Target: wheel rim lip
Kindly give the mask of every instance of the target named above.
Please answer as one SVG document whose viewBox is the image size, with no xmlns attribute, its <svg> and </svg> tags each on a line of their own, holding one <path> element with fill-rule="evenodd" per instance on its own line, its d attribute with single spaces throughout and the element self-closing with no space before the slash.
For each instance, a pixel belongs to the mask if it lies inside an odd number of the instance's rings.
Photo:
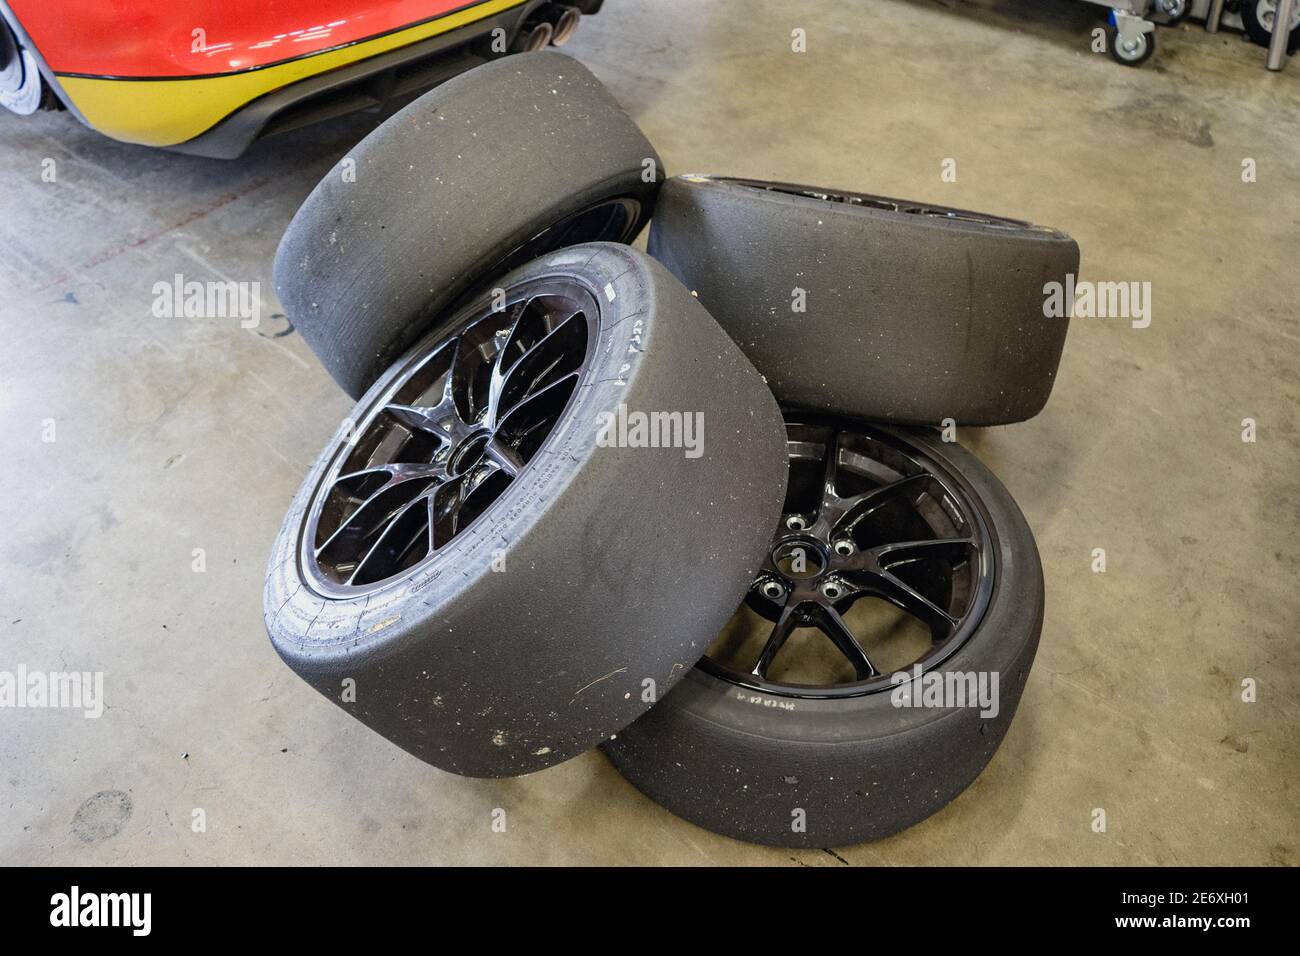
<svg viewBox="0 0 1300 956">
<path fill-rule="evenodd" d="M 447 346 L 451 340 L 510 308 L 491 309 L 492 291 L 475 293 L 446 324 L 427 335 L 400 360 L 401 369 L 370 402 L 354 430 L 356 442 L 339 437 L 326 467 L 314 485 L 300 523 L 296 553 L 301 579 L 312 592 L 326 599 L 343 600 L 375 595 L 398 587 L 427 572 L 446 555 L 446 543 L 402 571 L 373 583 L 360 585 L 340 584 L 320 572 L 315 546 L 322 510 L 350 453 L 402 388 L 437 351 Z M 578 377 L 566 402 L 544 440 L 511 482 L 483 511 L 454 533 L 451 540 L 461 538 L 495 511 L 527 479 L 535 463 L 543 457 L 568 419 L 584 388 L 589 386 L 601 315 L 597 292 L 576 276 L 558 274 L 531 277 L 502 287 L 512 304 L 520 299 L 557 293 L 546 291 L 561 287 L 580 298 L 587 325 L 587 341 Z"/>
<path fill-rule="evenodd" d="M 692 175 L 685 178 L 703 181 L 713 181 L 825 203 L 853 208 L 868 208 L 931 221 L 965 222 L 1000 229 L 1033 231 L 1056 235 L 1058 230 L 1021 220 L 936 204 L 845 190 L 782 182 L 757 180 L 738 177 L 718 177 L 703 175 Z"/>
<path fill-rule="evenodd" d="M 499 259 L 489 272 L 498 275 L 503 275 L 560 247 L 593 242 L 630 243 L 640 229 L 646 206 L 639 196 L 620 194 L 599 199 L 561 217 L 517 245 Z M 602 212 L 619 218 L 611 221 L 599 234 L 568 235 L 564 230 L 572 228 L 583 219 Z"/>
<path fill-rule="evenodd" d="M 910 439 L 903 429 L 814 415 L 786 414 L 786 425 L 834 426 L 852 434 L 861 434 L 889 445 L 915 463 L 920 460 L 935 467 L 924 469 L 934 476 L 950 498 L 961 507 L 961 512 L 978 544 L 979 568 L 967 607 L 952 635 L 934 644 L 920 657 L 902 669 L 894 669 L 866 679 L 833 685 L 807 685 L 774 681 L 732 668 L 706 655 L 695 665 L 703 672 L 738 687 L 778 697 L 802 699 L 840 699 L 860 697 L 890 691 L 899 685 L 896 673 L 905 673 L 909 679 L 936 669 L 948 661 L 966 644 L 985 619 L 1000 573 L 1000 562 L 995 529 L 986 507 L 967 479 L 938 460 L 933 454 Z M 783 541 L 806 536 L 806 530 L 793 532 L 781 525 L 772 545 L 773 552 Z"/>
</svg>

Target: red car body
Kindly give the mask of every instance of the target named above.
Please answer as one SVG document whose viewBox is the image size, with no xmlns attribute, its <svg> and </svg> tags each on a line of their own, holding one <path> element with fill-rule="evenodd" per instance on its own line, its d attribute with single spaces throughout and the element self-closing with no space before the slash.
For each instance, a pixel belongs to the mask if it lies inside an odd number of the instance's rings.
<svg viewBox="0 0 1300 956">
<path fill-rule="evenodd" d="M 526 29 L 560 16 L 565 7 L 537 0 L 200 0 L 179 4 L 162 0 L 3 0 L 0 6 L 20 45 L 33 53 L 45 83 L 86 124 L 115 139 L 209 155 L 237 156 L 255 137 L 354 110 L 377 106 L 392 98 L 421 90 L 515 46 Z M 569 0 L 580 12 L 596 12 L 600 0 Z"/>
</svg>

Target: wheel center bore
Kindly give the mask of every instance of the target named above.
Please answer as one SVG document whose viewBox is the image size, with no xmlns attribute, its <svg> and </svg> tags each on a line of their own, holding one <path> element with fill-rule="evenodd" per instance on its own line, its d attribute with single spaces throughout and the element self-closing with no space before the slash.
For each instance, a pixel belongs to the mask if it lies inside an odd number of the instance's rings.
<svg viewBox="0 0 1300 956">
<path fill-rule="evenodd" d="M 451 475 L 456 476 L 463 474 L 483 459 L 486 448 L 491 438 L 491 434 L 488 430 L 484 429 L 473 433 L 461 440 L 453 449 L 448 459 L 448 471 Z"/>
<path fill-rule="evenodd" d="M 794 580 L 808 580 L 818 577 L 826 570 L 828 563 L 828 556 L 822 543 L 810 537 L 800 537 L 782 542 L 773 549 L 771 555 L 772 563 L 784 577 Z"/>
</svg>

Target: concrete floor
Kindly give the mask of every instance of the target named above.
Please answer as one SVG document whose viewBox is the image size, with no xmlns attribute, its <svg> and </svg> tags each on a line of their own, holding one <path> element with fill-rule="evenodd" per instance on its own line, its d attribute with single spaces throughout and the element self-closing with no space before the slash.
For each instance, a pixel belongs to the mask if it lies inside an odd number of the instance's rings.
<svg viewBox="0 0 1300 956">
<path fill-rule="evenodd" d="M 248 332 L 234 320 L 155 319 L 151 285 L 172 276 L 258 280 L 273 312 L 270 266 L 278 238 L 301 199 L 368 126 L 361 118 L 262 143 L 240 162 L 208 161 L 113 143 L 64 115 L 0 116 L 1 232 L 0 468 L 0 668 L 103 670 L 107 711 L 98 721 L 68 711 L 0 710 L 0 860 L 11 863 L 786 863 L 1295 864 L 1300 857 L 1298 689 L 1300 438 L 1295 246 L 1300 225 L 1300 62 L 1280 76 L 1263 71 L 1264 50 L 1196 27 L 1162 31 L 1156 60 L 1131 71 L 1087 50 L 1097 8 L 1055 0 L 790 4 L 784 0 L 611 0 L 567 48 L 610 84 L 675 172 L 713 171 L 841 186 L 999 212 L 1061 227 L 1079 240 L 1085 278 L 1152 282 L 1153 322 L 1144 330 L 1120 320 L 1075 320 L 1051 404 L 1034 422 L 960 436 L 1000 475 L 1024 509 L 1040 544 L 1049 598 L 1041 649 L 1016 721 L 989 769 L 952 806 L 885 842 L 828 852 L 774 850 L 734 843 L 677 820 L 634 791 L 597 752 L 529 778 L 492 782 L 455 778 L 405 755 L 317 696 L 276 659 L 261 625 L 265 557 L 293 491 L 349 404 L 279 316 Z M 790 53 L 791 28 L 807 29 L 808 53 Z M 957 159 L 958 182 L 940 182 L 942 159 Z M 1257 680 L 1258 702 L 1240 701 L 1242 678 Z M 1240 440 L 1244 417 L 1258 421 L 1258 442 Z M 57 184 L 41 182 L 42 159 L 57 161 Z M 1106 573 L 1090 571 L 1093 548 L 1106 549 Z M 1257 161 L 1258 182 L 1241 182 L 1244 158 Z M 508 810 L 506 833 L 490 828 L 496 807 Z M 205 810 L 207 832 L 191 832 L 193 809 Z M 1107 811 L 1106 833 L 1092 831 L 1094 807 Z M 205 549 L 206 573 L 192 571 L 192 549 Z M 41 441 L 46 419 L 56 421 L 56 441 Z"/>
</svg>

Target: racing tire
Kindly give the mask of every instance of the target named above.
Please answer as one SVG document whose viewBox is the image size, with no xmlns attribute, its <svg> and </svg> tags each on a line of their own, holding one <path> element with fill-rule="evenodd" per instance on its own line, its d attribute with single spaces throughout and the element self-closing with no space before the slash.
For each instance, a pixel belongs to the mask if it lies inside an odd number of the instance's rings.
<svg viewBox="0 0 1300 956">
<path fill-rule="evenodd" d="M 315 464 L 292 503 L 270 559 L 264 602 L 266 628 L 277 652 L 307 683 L 398 746 L 441 769 L 476 777 L 514 776 L 542 769 L 582 753 L 629 723 L 688 672 L 741 598 L 764 554 L 783 499 L 786 471 L 783 419 L 759 375 L 696 301 L 658 263 L 628 246 L 600 242 L 557 250 L 516 270 L 468 301 L 443 330 L 428 334 L 373 385 Z M 658 429 L 658 448 L 634 416 L 660 413 L 696 416 L 697 428 Z"/>
<path fill-rule="evenodd" d="M 620 772 L 648 797 L 691 823 L 739 840 L 786 847 L 835 847 L 875 840 L 898 832 L 933 814 L 962 792 L 988 764 L 1012 721 L 1039 642 L 1044 606 L 1042 571 L 1033 537 L 1023 516 L 1002 484 L 975 457 L 932 432 L 875 426 L 787 413 L 791 468 L 784 518 L 745 604 L 689 676 L 647 714 L 601 747 Z M 825 565 L 806 578 L 788 574 L 789 542 L 807 539 Z M 932 695 L 935 681 L 976 689 L 982 673 L 989 694 L 961 702 Z M 943 620 L 924 598 L 957 621 L 942 641 Z M 964 538 L 977 542 L 969 547 L 943 543 Z M 839 587 L 834 600 L 824 600 L 831 583 Z M 939 562 L 952 558 L 947 579 Z M 847 533 L 845 521 L 862 514 Z"/>
<path fill-rule="evenodd" d="M 788 184 L 699 176 L 671 178 L 661 191 L 648 250 L 688 286 L 753 361 L 783 405 L 903 424 L 937 424 L 948 418 L 969 425 L 1005 424 L 1033 417 L 1048 400 L 1064 344 L 1069 317 L 1045 318 L 1045 284 L 1078 272 L 1078 245 L 1063 233 L 1022 222 L 938 206 Z"/>
<path fill-rule="evenodd" d="M 274 285 L 288 316 L 330 374 L 352 398 L 358 398 L 389 365 L 479 281 L 523 264 L 552 249 L 592 241 L 631 242 L 651 215 L 663 167 L 652 146 L 601 83 L 582 64 L 563 54 L 546 51 L 503 57 L 455 77 L 414 101 L 365 137 L 312 191 L 288 226 L 275 256 Z"/>
</svg>

